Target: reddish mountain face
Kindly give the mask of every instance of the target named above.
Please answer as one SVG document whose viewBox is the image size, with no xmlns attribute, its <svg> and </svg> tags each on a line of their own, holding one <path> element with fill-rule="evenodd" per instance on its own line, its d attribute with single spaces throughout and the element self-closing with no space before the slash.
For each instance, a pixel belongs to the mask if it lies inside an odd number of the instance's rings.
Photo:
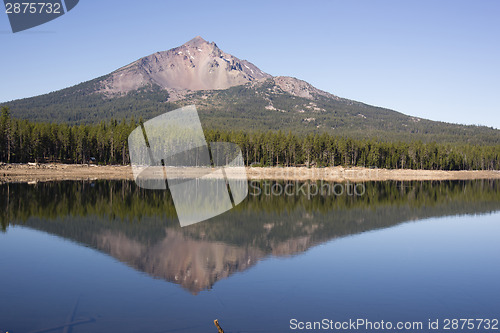
<svg viewBox="0 0 500 333">
<path fill-rule="evenodd" d="M 101 92 L 111 95 L 126 93 L 153 84 L 157 85 L 164 89 L 181 91 L 186 90 L 213 90 L 224 89 L 258 80 L 272 78 L 269 74 L 265 73 L 248 61 L 239 59 L 220 50 L 214 42 L 210 43 L 198 36 L 182 45 L 167 51 L 158 52 L 140 59 L 115 71 L 101 83 Z"/>
</svg>

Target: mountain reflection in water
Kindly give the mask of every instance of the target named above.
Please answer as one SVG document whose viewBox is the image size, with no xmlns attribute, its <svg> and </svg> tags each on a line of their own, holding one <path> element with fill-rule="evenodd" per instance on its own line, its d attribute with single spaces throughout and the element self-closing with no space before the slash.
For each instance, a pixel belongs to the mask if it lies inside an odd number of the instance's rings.
<svg viewBox="0 0 500 333">
<path fill-rule="evenodd" d="M 90 182 L 72 181 L 29 184 L 0 184 L 0 222 L 4 231 L 11 225 L 21 225 L 62 237 L 99 250 L 150 276 L 178 284 L 194 294 L 210 288 L 219 280 L 250 268 L 262 259 L 271 256 L 287 256 L 299 254 L 318 244 L 342 237 L 432 217 L 465 214 L 482 214 L 500 210 L 500 181 L 479 180 L 475 181 L 411 182 L 365 182 L 366 192 L 363 196 L 303 195 L 296 193 L 292 196 L 251 195 L 241 204 L 231 211 L 207 221 L 183 228 L 179 226 L 169 192 L 145 190 L 128 181 L 100 181 Z M 269 180 L 251 184 L 263 188 L 270 185 Z"/>
</svg>

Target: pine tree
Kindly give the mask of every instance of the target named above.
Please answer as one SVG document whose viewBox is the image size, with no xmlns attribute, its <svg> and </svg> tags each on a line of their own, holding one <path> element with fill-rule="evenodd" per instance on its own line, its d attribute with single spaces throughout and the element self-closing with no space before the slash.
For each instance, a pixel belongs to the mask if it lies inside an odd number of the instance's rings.
<svg viewBox="0 0 500 333">
<path fill-rule="evenodd" d="M 9 108 L 4 106 L 1 110 L 0 123 L 0 133 L 1 139 L 0 143 L 1 145 L 0 149 L 1 155 L 0 157 L 8 163 L 10 163 L 11 154 L 12 136 L 12 132 L 10 112 Z"/>
</svg>

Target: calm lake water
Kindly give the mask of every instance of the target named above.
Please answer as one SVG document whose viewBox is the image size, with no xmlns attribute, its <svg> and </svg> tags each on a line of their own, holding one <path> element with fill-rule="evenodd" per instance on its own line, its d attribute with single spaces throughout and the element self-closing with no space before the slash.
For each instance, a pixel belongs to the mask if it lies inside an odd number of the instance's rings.
<svg viewBox="0 0 500 333">
<path fill-rule="evenodd" d="M 394 182 L 365 183 L 364 195 L 306 195 L 299 193 L 289 196 L 268 195 L 264 190 L 275 182 L 253 183 L 251 189 L 262 188 L 261 196 L 251 195 L 235 209 L 208 221 L 181 228 L 168 192 L 142 190 L 129 181 L 97 181 L 0 185 L 0 316 L 0 332 L 218 332 L 212 321 L 217 318 L 226 332 L 292 332 L 290 321 L 352 320 L 424 322 L 423 329 L 407 332 L 431 332 L 427 328 L 428 320 L 440 320 L 440 332 L 446 318 L 500 318 L 500 181 Z M 478 332 L 458 329 L 449 331 Z"/>
</svg>

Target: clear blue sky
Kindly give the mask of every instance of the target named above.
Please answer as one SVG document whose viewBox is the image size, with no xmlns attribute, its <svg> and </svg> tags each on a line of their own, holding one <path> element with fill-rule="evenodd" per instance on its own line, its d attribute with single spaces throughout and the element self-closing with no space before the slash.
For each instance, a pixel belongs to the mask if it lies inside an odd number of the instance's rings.
<svg viewBox="0 0 500 333">
<path fill-rule="evenodd" d="M 215 41 L 222 50 L 248 60 L 269 74 L 293 76 L 307 81 L 317 87 L 340 96 L 379 106 L 387 107 L 411 115 L 436 120 L 467 124 L 480 124 L 500 128 L 500 0 L 461 1 L 357 1 L 235 1 L 81 0 L 77 7 L 62 17 L 28 31 L 12 34 L 3 7 L 0 16 L 0 102 L 47 93 L 103 75 L 148 54 L 178 46 L 199 34 L 208 41 Z"/>
</svg>

